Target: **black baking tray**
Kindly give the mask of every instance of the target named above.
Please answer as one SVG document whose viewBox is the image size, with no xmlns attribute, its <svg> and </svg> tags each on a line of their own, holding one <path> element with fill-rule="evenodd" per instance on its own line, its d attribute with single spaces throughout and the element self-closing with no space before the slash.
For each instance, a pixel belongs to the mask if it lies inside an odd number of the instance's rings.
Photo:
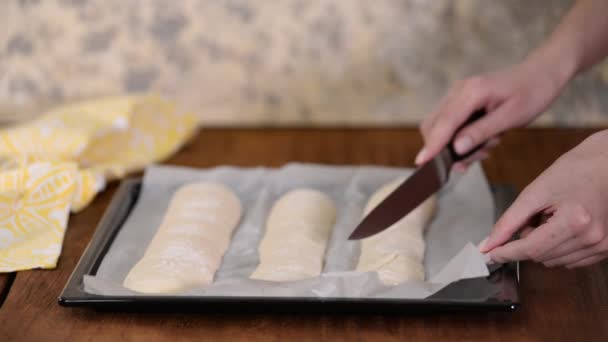
<svg viewBox="0 0 608 342">
<path fill-rule="evenodd" d="M 58 299 L 59 305 L 71 307 L 83 306 L 116 311 L 161 311 L 186 312 L 190 311 L 217 312 L 295 312 L 388 313 L 410 313 L 446 311 L 512 311 L 518 308 L 520 304 L 518 292 L 519 276 L 519 263 L 512 263 L 493 267 L 488 277 L 461 280 L 447 286 L 430 297 L 423 299 L 338 298 L 284 297 L 252 297 L 232 296 L 210 297 L 195 296 L 191 297 L 179 296 L 107 296 L 88 293 L 84 291 L 83 276 L 96 274 L 100 264 L 137 200 L 141 189 L 141 178 L 123 180 L 101 220 L 90 242 Z M 500 215 L 514 199 L 517 193 L 511 185 L 491 185 L 496 204 L 496 218 Z"/>
</svg>

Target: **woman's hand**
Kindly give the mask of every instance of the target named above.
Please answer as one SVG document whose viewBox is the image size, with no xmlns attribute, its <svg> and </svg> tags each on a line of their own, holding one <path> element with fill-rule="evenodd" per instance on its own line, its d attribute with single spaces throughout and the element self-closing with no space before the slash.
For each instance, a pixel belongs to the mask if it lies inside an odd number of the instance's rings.
<svg viewBox="0 0 608 342">
<path fill-rule="evenodd" d="M 492 261 L 501 263 L 505 262 L 530 259 L 550 267 L 562 265 L 571 268 L 589 265 L 608 257 L 608 130 L 595 134 L 561 157 L 524 190 L 496 224 L 490 236 L 480 247 L 482 252 L 488 252 Z M 549 218 L 536 228 L 531 228 L 531 220 L 540 213 Z M 521 239 L 506 243 L 518 230 L 523 234 Z"/>
<path fill-rule="evenodd" d="M 543 58 L 535 58 L 503 70 L 467 79 L 454 85 L 432 113 L 425 118 L 421 125 L 421 129 L 425 145 L 416 158 L 416 164 L 420 165 L 433 158 L 452 138 L 457 130 L 475 110 L 485 108 L 487 112 L 486 116 L 460 131 L 455 138 L 454 147 L 459 154 L 464 154 L 479 144 L 486 143 L 485 147 L 463 162 L 455 164 L 456 168 L 462 169 L 472 161 L 482 159 L 487 156 L 487 151 L 499 143 L 499 134 L 510 128 L 526 125 L 547 108 L 557 96 L 570 78 L 570 74 L 566 73 L 552 62 L 545 63 Z"/>
</svg>

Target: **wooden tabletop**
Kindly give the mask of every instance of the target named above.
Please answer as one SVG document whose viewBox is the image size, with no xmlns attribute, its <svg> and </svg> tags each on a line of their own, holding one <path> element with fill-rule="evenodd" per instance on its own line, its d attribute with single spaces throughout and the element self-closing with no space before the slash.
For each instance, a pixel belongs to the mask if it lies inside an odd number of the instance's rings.
<svg viewBox="0 0 608 342">
<path fill-rule="evenodd" d="M 521 309 L 511 313 L 459 313 L 391 316 L 385 315 L 335 315 L 191 314 L 129 313 L 102 312 L 84 308 L 64 308 L 57 305 L 57 298 L 81 255 L 116 188 L 114 184 L 81 213 L 71 216 L 58 269 L 18 272 L 0 310 L 0 340 L 62 341 L 101 340 L 115 341 L 132 340 L 289 340 L 429 340 L 438 341 L 467 339 L 517 341 L 573 341 L 608 340 L 608 262 L 578 270 L 548 269 L 532 263 L 523 263 L 521 275 Z M 272 130 L 216 129 L 203 131 L 192 143 L 167 162 L 171 164 L 206 167 L 228 164 L 246 166 L 262 165 L 277 166 L 293 161 L 333 164 L 368 164 L 411 166 L 413 158 L 422 142 L 414 129 L 280 129 Z M 594 131 L 581 129 L 535 129 L 515 131 L 507 134 L 491 158 L 484 163 L 485 171 L 492 182 L 512 183 L 521 189 L 538 175 L 559 156 L 580 142 Z M 11 283 L 11 275 L 0 275 L 0 288 L 7 288 Z"/>
</svg>

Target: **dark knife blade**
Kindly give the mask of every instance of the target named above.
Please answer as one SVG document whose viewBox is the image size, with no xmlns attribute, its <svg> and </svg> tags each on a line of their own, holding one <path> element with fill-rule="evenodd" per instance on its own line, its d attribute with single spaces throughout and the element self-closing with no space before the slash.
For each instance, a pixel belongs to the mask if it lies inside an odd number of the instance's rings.
<svg viewBox="0 0 608 342">
<path fill-rule="evenodd" d="M 395 190 L 370 212 L 350 235 L 349 240 L 355 240 L 365 238 L 375 234 L 391 226 L 416 208 L 430 196 L 439 190 L 448 180 L 448 174 L 451 168 L 453 161 L 447 148 L 435 158 L 420 167 Z"/>
<path fill-rule="evenodd" d="M 451 141 L 436 157 L 420 167 L 395 190 L 382 201 L 366 216 L 349 236 L 349 240 L 363 239 L 378 233 L 391 226 L 415 209 L 430 196 L 435 193 L 447 182 L 452 165 L 457 161 L 464 160 L 482 148 L 485 144 L 480 144 L 464 155 L 458 155 L 455 151 Z M 473 113 L 467 121 L 457 130 L 455 135 L 464 127 L 484 116 L 486 111 L 482 109 Z"/>
</svg>

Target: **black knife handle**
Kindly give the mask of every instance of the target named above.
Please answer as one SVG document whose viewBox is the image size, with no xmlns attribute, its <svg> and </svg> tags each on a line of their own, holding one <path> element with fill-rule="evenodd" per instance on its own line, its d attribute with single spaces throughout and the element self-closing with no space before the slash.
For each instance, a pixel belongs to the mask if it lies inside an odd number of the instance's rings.
<svg viewBox="0 0 608 342">
<path fill-rule="evenodd" d="M 468 152 L 460 156 L 456 151 L 454 147 L 454 139 L 461 130 L 465 127 L 480 119 L 486 115 L 486 110 L 483 108 L 472 113 L 470 117 L 457 129 L 453 137 L 448 146 L 449 151 L 453 161 L 456 162 L 466 159 L 484 147 L 486 142 L 481 143 Z"/>
</svg>

